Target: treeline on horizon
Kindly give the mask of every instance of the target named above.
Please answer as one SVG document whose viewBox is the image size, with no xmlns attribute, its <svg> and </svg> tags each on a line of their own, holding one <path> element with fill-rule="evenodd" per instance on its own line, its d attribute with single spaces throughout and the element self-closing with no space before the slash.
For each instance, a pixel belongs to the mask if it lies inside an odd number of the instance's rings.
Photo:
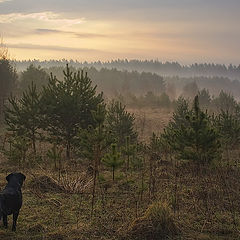
<svg viewBox="0 0 240 240">
<path fill-rule="evenodd" d="M 168 77 L 163 77 L 156 74 L 155 73 L 145 72 L 140 73 L 136 71 L 121 71 L 114 68 L 112 69 L 103 68 L 99 70 L 93 67 L 76 68 L 70 65 L 71 71 L 75 72 L 79 70 L 82 70 L 88 74 L 94 84 L 98 86 L 97 89 L 98 92 L 104 92 L 104 95 L 109 98 L 115 98 L 116 96 L 123 97 L 129 100 L 131 104 L 138 99 L 147 99 L 153 95 L 157 97 L 163 97 L 166 101 L 166 95 L 172 101 L 177 99 L 181 95 L 187 98 L 193 98 L 200 90 L 207 89 L 210 97 L 212 98 L 217 97 L 220 93 L 222 91 L 234 96 L 239 101 L 240 81 L 222 77 L 180 77 L 176 76 Z M 10 92 L 14 91 L 18 96 L 17 92 L 21 93 L 23 91 L 27 89 L 28 85 L 31 85 L 32 80 L 37 87 L 39 88 L 47 84 L 49 77 L 51 73 L 60 80 L 63 80 L 62 72 L 66 66 L 57 66 L 45 68 L 31 64 L 23 72 L 18 72 L 14 86 Z"/>
<path fill-rule="evenodd" d="M 85 72 L 91 80 L 93 84 L 97 86 L 97 93 L 104 92 L 104 99 L 116 99 L 125 105 L 132 108 L 139 108 L 146 107 L 155 108 L 174 109 L 176 104 L 177 99 L 181 96 L 191 101 L 198 94 L 201 107 L 208 108 L 215 112 L 220 110 L 222 108 L 228 108 L 228 106 L 222 106 L 219 102 L 223 103 L 228 102 L 235 102 L 233 105 L 239 101 L 238 96 L 240 89 L 240 81 L 217 77 L 208 78 L 206 77 L 184 78 L 176 77 L 162 77 L 156 74 L 144 72 L 140 73 L 136 71 L 131 72 L 114 69 L 109 69 L 103 68 L 99 70 L 93 67 L 89 68 L 77 69 L 69 65 L 69 67 L 72 72 L 76 72 L 79 70 Z M 31 64 L 23 71 L 16 74 L 9 64 L 8 68 L 16 75 L 11 77 L 6 75 L 5 78 L 13 79 L 11 81 L 7 81 L 6 84 L 12 82 L 10 89 L 5 91 L 0 97 L 6 100 L 9 94 L 5 95 L 5 94 L 10 92 L 18 98 L 33 82 L 39 91 L 48 84 L 50 75 L 54 76 L 62 82 L 64 81 L 63 76 L 64 67 L 55 67 L 45 68 L 37 67 Z"/>
<path fill-rule="evenodd" d="M 57 60 L 42 61 L 34 59 L 36 60 L 24 60 L 20 61 L 14 60 L 12 62 L 16 67 L 18 71 L 23 71 L 31 64 L 45 68 L 56 66 L 60 66 L 65 67 L 67 62 L 71 66 L 77 68 L 81 68 L 88 67 L 86 68 L 94 67 L 99 70 L 102 68 L 110 69 L 115 68 L 119 70 L 135 71 L 142 72 L 149 72 L 156 73 L 162 76 L 168 76 L 191 77 L 203 76 L 206 77 L 223 77 L 228 78 L 232 80 L 240 80 L 240 63 L 238 66 L 231 64 L 228 65 L 211 63 L 196 63 L 188 65 L 182 65 L 177 62 L 162 62 L 158 60 L 121 60 L 121 59 L 102 62 L 100 61 L 88 62 L 86 61 L 82 62 L 74 60 L 65 60 L 67 59 Z"/>
<path fill-rule="evenodd" d="M 200 90 L 204 89 L 208 89 L 211 96 L 218 96 L 222 90 L 238 99 L 240 90 L 240 81 L 231 79 L 224 77 L 183 77 L 175 76 L 163 77 L 151 72 L 144 72 L 140 73 L 137 71 L 130 71 L 104 68 L 98 69 L 94 67 L 84 67 L 83 69 L 98 87 L 98 91 L 103 91 L 108 96 L 116 96 L 116 94 L 128 95 L 133 94 L 138 97 L 142 95 L 144 96 L 150 92 L 156 95 L 160 95 L 165 92 L 172 100 L 175 99 L 182 94 L 186 97 L 190 97 L 190 98 Z M 54 66 L 56 67 L 44 68 L 44 69 L 48 74 L 53 73 L 58 79 L 62 79 L 62 72 L 65 66 L 60 67 Z M 72 71 L 77 71 L 78 69 L 70 65 Z M 190 91 L 185 89 L 190 88 Z"/>
</svg>

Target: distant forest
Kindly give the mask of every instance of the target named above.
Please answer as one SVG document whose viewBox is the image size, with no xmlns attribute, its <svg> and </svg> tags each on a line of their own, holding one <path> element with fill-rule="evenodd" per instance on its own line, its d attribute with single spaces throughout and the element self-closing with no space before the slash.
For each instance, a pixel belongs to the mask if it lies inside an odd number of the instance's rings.
<svg viewBox="0 0 240 240">
<path fill-rule="evenodd" d="M 144 72 L 140 73 L 136 71 L 121 71 L 116 69 L 112 69 L 102 68 L 98 70 L 94 67 L 89 68 L 85 67 L 82 69 L 86 73 L 87 73 L 91 80 L 92 80 L 93 84 L 98 86 L 97 91 L 103 91 L 105 95 L 112 96 L 116 96 L 117 94 L 121 94 L 132 93 L 138 95 L 144 95 L 148 92 L 152 92 L 157 95 L 159 95 L 165 91 L 165 83 L 162 77 L 156 74 L 148 72 Z M 62 73 L 66 66 L 62 67 L 57 67 L 43 68 L 49 74 L 51 73 L 56 76 L 59 80 L 63 80 L 62 77 Z M 70 70 L 74 71 L 78 70 L 70 65 Z"/>
<path fill-rule="evenodd" d="M 158 74 L 162 76 L 168 76 L 191 77 L 221 77 L 228 78 L 232 80 L 240 80 L 240 65 L 236 66 L 231 64 L 227 66 L 222 64 L 207 63 L 203 63 L 199 64 L 197 63 L 189 65 L 182 65 L 177 62 L 163 62 L 156 60 L 115 60 L 104 62 L 99 61 L 93 62 L 78 62 L 78 61 L 62 59 L 62 60 L 39 61 L 37 60 L 13 61 L 18 71 L 23 71 L 31 64 L 45 68 L 56 66 L 66 66 L 67 61 L 71 67 L 80 68 L 88 67 L 86 68 L 94 67 L 99 70 L 103 68 L 111 69 L 115 68 L 119 70 L 135 71 L 142 72 L 150 72 Z"/>
<path fill-rule="evenodd" d="M 62 72 L 66 67 L 67 62 L 70 68 L 73 72 L 80 70 L 86 72 L 93 82 L 93 84 L 98 86 L 97 91 L 103 91 L 106 97 L 114 98 L 121 95 L 126 96 L 131 96 L 142 97 L 154 95 L 159 96 L 165 92 L 171 100 L 177 99 L 181 95 L 187 98 L 193 98 L 197 93 L 203 89 L 207 89 L 211 97 L 217 97 L 221 91 L 234 96 L 239 101 L 240 83 L 240 67 L 211 64 L 199 64 L 187 66 L 182 66 L 177 63 L 163 63 L 156 61 L 124 60 L 120 60 L 109 62 L 104 62 L 82 63 L 74 61 L 60 60 L 43 61 L 33 60 L 27 61 L 18 61 L 12 62 L 18 73 L 19 90 L 26 89 L 33 79 L 37 87 L 47 83 L 50 73 L 53 73 L 59 80 L 63 80 Z M 156 73 L 158 68 L 160 73 Z M 194 74 L 198 72 L 200 74 Z M 155 71 L 150 71 L 155 69 Z M 184 77 L 184 72 L 186 73 Z"/>
<path fill-rule="evenodd" d="M 193 96 L 200 90 L 205 88 L 208 89 L 211 95 L 218 96 L 222 90 L 233 95 L 237 99 L 239 98 L 240 86 L 240 80 L 232 80 L 228 78 L 219 76 L 211 77 L 198 76 L 194 77 L 165 76 L 161 76 L 150 72 L 145 72 L 118 70 L 115 68 L 109 69 L 105 68 L 97 69 L 94 67 L 84 67 L 83 69 L 97 86 L 99 91 L 103 91 L 107 96 L 116 96 L 116 94 L 124 94 L 131 93 L 137 95 L 144 95 L 151 91 L 156 95 L 161 95 L 164 91 L 169 95 L 171 99 L 175 99 L 182 94 L 186 97 Z M 58 79 L 62 79 L 62 72 L 66 66 L 56 67 L 43 68 L 49 74 L 52 72 Z M 75 71 L 77 70 L 70 64 L 72 70 Z"/>
</svg>

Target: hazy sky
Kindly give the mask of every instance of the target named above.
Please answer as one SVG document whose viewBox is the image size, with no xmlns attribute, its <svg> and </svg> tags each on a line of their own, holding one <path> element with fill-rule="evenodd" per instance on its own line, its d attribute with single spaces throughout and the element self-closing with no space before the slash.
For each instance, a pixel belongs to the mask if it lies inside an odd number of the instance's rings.
<svg viewBox="0 0 240 240">
<path fill-rule="evenodd" d="M 67 0 L 0 0 L 0 33 L 8 47 L 12 58 L 21 59 L 55 59 L 70 58 L 82 61 L 108 60 L 120 58 L 136 59 L 158 59 L 162 61 L 178 61 L 182 63 L 203 62 L 211 62 L 240 64 L 240 0 Z"/>
</svg>

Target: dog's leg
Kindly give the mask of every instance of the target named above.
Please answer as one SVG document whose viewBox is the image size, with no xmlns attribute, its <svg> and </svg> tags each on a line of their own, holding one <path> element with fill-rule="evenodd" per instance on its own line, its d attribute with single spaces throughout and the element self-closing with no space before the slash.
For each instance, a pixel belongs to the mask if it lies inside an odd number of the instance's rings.
<svg viewBox="0 0 240 240">
<path fill-rule="evenodd" d="M 19 213 L 19 211 L 17 211 L 13 213 L 13 220 L 12 231 L 16 231 L 16 226 L 17 220 Z"/>
<path fill-rule="evenodd" d="M 5 214 L 1 215 L 3 216 L 3 224 L 6 229 L 8 226 L 7 215 Z"/>
</svg>

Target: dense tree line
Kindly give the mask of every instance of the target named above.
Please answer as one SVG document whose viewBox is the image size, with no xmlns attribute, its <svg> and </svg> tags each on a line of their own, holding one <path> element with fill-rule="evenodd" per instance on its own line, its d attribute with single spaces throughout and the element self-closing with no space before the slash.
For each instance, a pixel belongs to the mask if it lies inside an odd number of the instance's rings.
<svg viewBox="0 0 240 240">
<path fill-rule="evenodd" d="M 92 79 L 94 84 L 98 85 L 99 92 L 103 90 L 106 95 L 116 95 L 116 93 L 125 93 L 132 92 L 138 95 L 146 93 L 148 91 L 152 91 L 157 94 L 159 94 L 165 91 L 165 85 L 162 77 L 156 74 L 149 73 L 145 72 L 140 73 L 136 71 L 130 71 L 132 72 L 124 71 L 120 71 L 116 69 L 110 69 L 102 68 L 99 70 L 93 67 L 89 68 L 83 68 L 84 71 L 88 72 L 89 77 Z M 61 73 L 64 67 L 52 67 L 44 70 L 49 73 L 51 72 L 55 75 L 61 80 Z M 74 68 L 71 69 L 74 70 Z"/>
<path fill-rule="evenodd" d="M 162 77 L 155 74 L 133 72 L 119 71 L 115 69 L 104 69 L 98 70 L 92 67 L 93 68 L 84 68 L 83 71 L 88 72 L 88 76 L 92 79 L 92 83 L 98 86 L 97 92 L 104 91 L 105 96 L 117 98 L 121 102 L 131 107 L 147 107 L 170 108 L 174 107 L 178 95 L 184 96 L 187 99 L 192 100 L 198 94 L 201 107 L 210 109 L 218 112 L 225 100 L 223 100 L 224 96 L 229 96 L 234 97 L 233 92 L 237 93 L 237 92 L 240 87 L 240 82 L 222 78 L 177 78 L 179 77 L 165 78 L 164 82 Z M 52 73 L 60 82 L 64 80 L 64 77 L 62 73 L 64 69 L 63 67 L 54 67 L 47 69 L 30 65 L 28 68 L 19 74 L 19 80 L 15 86 L 15 91 L 19 94 L 27 89 L 27 85 L 31 85 L 32 80 L 38 91 L 40 91 L 42 87 L 46 86 Z M 77 71 L 74 67 L 68 67 L 72 71 Z"/>
<path fill-rule="evenodd" d="M 184 92 L 184 90 L 185 86 L 189 84 L 196 83 L 199 90 L 204 88 L 208 89 L 211 95 L 213 95 L 217 96 L 222 90 L 230 93 L 237 98 L 239 97 L 240 85 L 240 81 L 238 80 L 230 80 L 229 78 L 221 77 L 193 77 L 187 78 L 183 77 L 179 77 L 175 76 L 177 77 L 164 77 L 164 81 L 168 84 L 172 84 L 175 88 L 177 92 Z M 194 86 L 195 88 L 196 90 L 196 86 Z"/>
<path fill-rule="evenodd" d="M 84 67 L 83 70 L 86 71 L 96 85 L 97 83 L 99 91 L 104 91 L 106 95 L 114 96 L 118 93 L 124 94 L 129 93 L 136 95 L 144 95 L 148 92 L 152 92 L 155 94 L 159 95 L 165 91 L 172 100 L 181 94 L 182 94 L 186 97 L 190 97 L 192 98 L 196 95 L 198 90 L 204 88 L 208 89 L 211 95 L 217 96 L 222 90 L 231 94 L 238 99 L 238 94 L 240 90 L 240 80 L 232 80 L 228 78 L 220 76 L 210 77 L 198 76 L 200 77 L 184 77 L 174 76 L 168 77 L 166 76 L 162 77 L 156 74 L 145 72 L 140 73 L 135 71 L 122 71 L 115 69 L 117 68 L 111 69 L 104 68 L 98 69 L 94 67 Z M 63 78 L 61 73 L 64 67 L 56 67 L 56 66 L 44 69 L 36 65 L 30 65 L 23 72 L 19 73 L 20 85 L 20 89 L 25 90 L 32 78 L 38 88 L 43 85 L 45 85 L 48 80 L 50 72 L 57 76 L 58 79 L 62 80 Z M 79 69 L 71 66 L 71 70 L 75 71 Z M 192 88 L 192 93 L 188 90 Z"/>
<path fill-rule="evenodd" d="M 54 66 L 60 66 L 64 67 L 68 61 L 71 66 L 78 68 L 82 68 L 86 67 L 89 68 L 94 67 L 99 70 L 102 68 L 106 68 L 110 69 L 115 68 L 119 70 L 135 71 L 142 72 L 150 72 L 159 74 L 165 76 L 170 76 L 191 77 L 195 76 L 214 77 L 216 76 L 221 77 L 240 80 L 240 65 L 237 66 L 230 64 L 227 66 L 223 64 L 205 63 L 198 63 L 187 65 L 182 65 L 177 62 L 162 62 L 158 60 L 115 60 L 104 62 L 99 61 L 93 62 L 82 62 L 71 60 L 61 59 L 63 60 L 57 60 L 41 61 L 37 60 L 19 61 L 14 62 L 17 66 L 18 70 L 23 70 L 27 68 L 30 64 L 39 65 L 45 68 L 48 68 Z"/>
</svg>

